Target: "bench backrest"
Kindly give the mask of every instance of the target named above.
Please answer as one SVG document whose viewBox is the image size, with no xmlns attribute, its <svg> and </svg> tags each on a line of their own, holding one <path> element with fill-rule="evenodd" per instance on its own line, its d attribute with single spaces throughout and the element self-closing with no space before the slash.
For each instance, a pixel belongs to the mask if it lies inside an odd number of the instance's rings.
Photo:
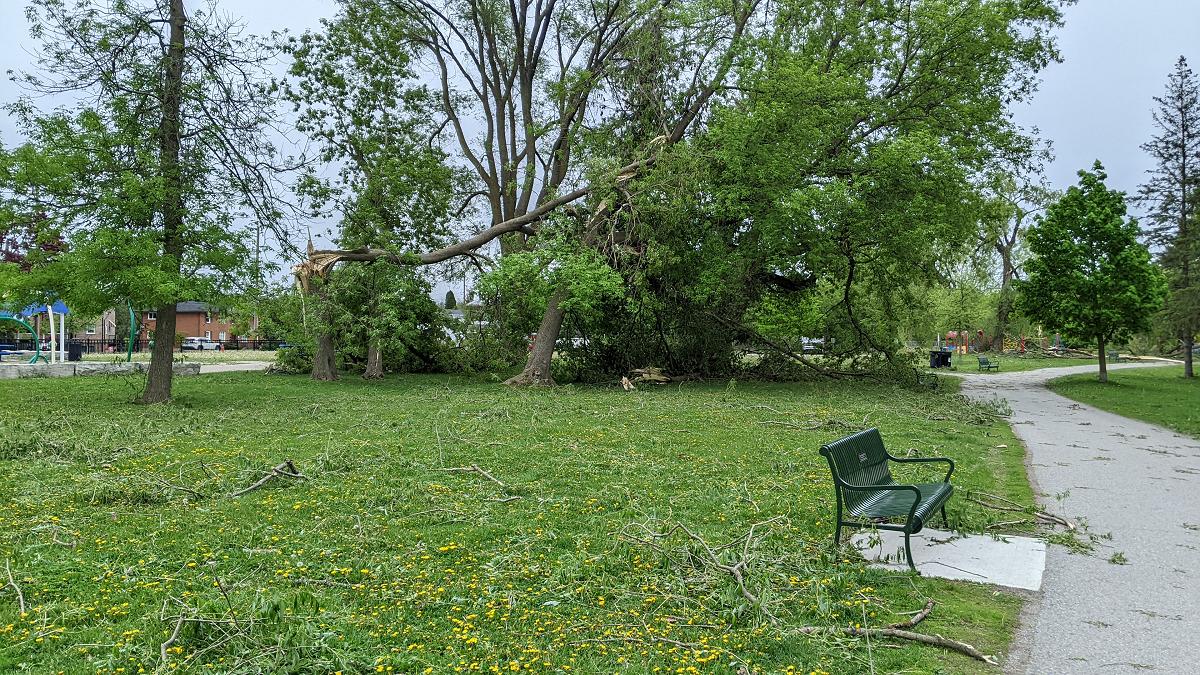
<svg viewBox="0 0 1200 675">
<path fill-rule="evenodd" d="M 822 446 L 819 451 L 827 460 L 836 483 L 844 483 L 854 485 L 892 485 L 894 481 L 889 469 L 887 455 L 878 429 L 871 428 Z M 868 492 L 839 490 L 846 505 L 852 508 L 863 500 L 873 496 Z"/>
<path fill-rule="evenodd" d="M 982 357 L 977 357 L 980 365 L 989 365 L 989 361 L 988 357 L 984 357 L 980 356 Z"/>
</svg>

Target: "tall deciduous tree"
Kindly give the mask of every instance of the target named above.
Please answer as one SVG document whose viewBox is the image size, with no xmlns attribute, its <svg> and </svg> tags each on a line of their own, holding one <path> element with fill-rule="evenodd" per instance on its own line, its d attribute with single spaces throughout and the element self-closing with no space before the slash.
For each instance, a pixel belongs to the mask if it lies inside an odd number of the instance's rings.
<svg viewBox="0 0 1200 675">
<path fill-rule="evenodd" d="M 1040 217 L 1028 234 L 1029 247 L 1033 256 L 1026 264 L 1027 278 L 1020 283 L 1019 305 L 1024 313 L 1052 331 L 1061 332 L 1070 338 L 1097 344 L 1100 382 L 1107 382 L 1106 346 L 1128 338 L 1132 333 L 1148 328 L 1152 314 L 1161 307 L 1165 289 L 1161 273 L 1151 261 L 1148 249 L 1138 241 L 1139 227 L 1136 220 L 1128 218 L 1124 193 L 1111 190 L 1105 185 L 1106 173 L 1098 160 L 1091 171 L 1079 171 L 1080 185 L 1070 187 L 1062 198 L 1049 206 L 1044 217 Z"/>
<path fill-rule="evenodd" d="M 273 123 L 273 99 L 265 94 L 264 66 L 273 55 L 258 39 L 242 37 L 239 27 L 214 12 L 186 12 L 183 0 L 124 0 L 120 2 L 32 0 L 28 10 L 32 36 L 42 44 L 35 72 L 18 76 L 19 82 L 35 92 L 67 95 L 78 101 L 75 111 L 39 112 L 28 99 L 12 107 L 30 142 L 2 155 L 5 211 L 19 218 L 38 218 L 62 232 L 69 246 L 62 255 L 49 257 L 18 281 L 25 292 L 58 294 L 85 314 L 126 302 L 157 308 L 155 343 L 142 402 L 161 402 L 170 399 L 177 301 L 212 296 L 234 284 L 251 258 L 246 245 L 250 230 L 240 224 L 247 217 L 258 227 L 274 227 L 281 242 L 287 240 L 279 225 L 284 207 L 274 188 L 275 152 L 264 131 Z"/>
<path fill-rule="evenodd" d="M 989 191 L 988 203 L 981 220 L 980 237 L 981 252 L 993 255 L 999 263 L 999 286 L 993 332 L 993 349 L 1003 350 L 1016 298 L 1013 283 L 1018 277 L 1025 252 L 1025 235 L 1035 216 L 1057 197 L 1056 193 L 1043 185 L 1020 181 L 1006 174 L 994 181 Z"/>
<path fill-rule="evenodd" d="M 1027 153 L 1025 138 L 1007 122 L 1003 107 L 1031 92 L 1037 70 L 1055 56 L 1050 32 L 1061 19 L 1057 0 L 942 2 L 938 0 L 765 3 L 721 0 L 642 4 L 616 0 L 569 3 L 528 0 L 499 9 L 471 1 L 388 0 L 419 23 L 418 39 L 439 76 L 446 126 L 489 203 L 491 226 L 440 250 L 413 253 L 408 260 L 428 264 L 464 254 L 503 236 L 506 250 L 542 246 L 543 233 L 573 255 L 598 249 L 611 261 L 622 250 L 647 251 L 647 230 L 635 227 L 637 194 L 669 184 L 681 191 L 660 199 L 694 198 L 674 230 L 652 235 L 659 245 L 679 247 L 655 255 L 655 264 L 679 262 L 682 275 L 706 271 L 709 289 L 721 290 L 720 272 L 746 272 L 732 289 L 767 280 L 791 288 L 813 290 L 817 266 L 833 274 L 837 292 L 829 310 L 853 330 L 837 344 L 890 352 L 885 320 L 869 331 L 866 324 L 888 317 L 896 296 L 870 289 L 903 287 L 912 276 L 936 277 L 927 238 L 904 225 L 923 207 L 921 190 L 937 191 L 939 234 L 962 224 L 965 179 L 998 153 Z M 754 113 L 728 123 L 716 167 L 698 183 L 659 176 L 640 182 L 678 143 L 710 131 L 711 110 L 744 108 Z M 550 360 L 573 287 L 565 279 L 548 294 L 545 311 L 525 368 L 513 383 L 550 384 Z M 398 251 L 316 251 L 305 271 L 319 274 L 340 260 L 405 259 Z M 695 305 L 725 316 L 748 305 L 724 308 L 698 297 Z M 718 263 L 710 270 L 694 265 L 700 245 L 711 244 L 702 261 Z M 881 250 L 903 246 L 907 256 L 889 263 Z M 896 216 L 887 222 L 872 221 L 878 207 Z M 587 208 L 573 211 L 561 207 L 587 198 Z M 876 300 L 865 318 L 863 296 Z"/>
<path fill-rule="evenodd" d="M 504 6 L 465 0 L 386 0 L 376 4 L 391 11 L 391 24 L 408 27 L 419 54 L 432 64 L 439 109 L 439 133 L 472 175 L 475 185 L 461 197 L 455 212 L 462 213 L 478 199 L 484 205 L 486 226 L 452 244 L 430 251 L 400 251 L 367 247 L 352 251 L 316 251 L 300 275 L 326 274 L 337 261 L 360 261 L 386 258 L 405 263 L 432 264 L 474 252 L 499 238 L 504 252 L 533 247 L 544 218 L 562 207 L 629 180 L 641 169 L 654 163 L 657 149 L 680 141 L 713 97 L 724 85 L 737 55 L 745 48 L 750 21 L 760 7 L 760 0 L 697 0 L 685 3 L 660 3 L 648 0 L 587 0 L 579 3 L 550 0 L 517 0 Z M 663 90 L 670 97 L 656 101 L 662 121 L 655 144 L 633 148 L 625 155 L 589 153 L 589 131 L 622 114 L 605 98 L 611 84 L 634 60 L 633 44 L 652 37 L 673 42 L 675 75 Z M 552 293 L 527 367 L 515 383 L 550 384 L 549 362 L 563 318 L 567 288 Z M 609 207 L 599 198 L 580 215 L 574 238 L 583 243 L 595 237 Z M 344 0 L 345 7 L 364 0 Z"/>
<path fill-rule="evenodd" d="M 1147 238 L 1159 251 L 1161 264 L 1167 269 L 1170 291 L 1165 314 L 1172 331 L 1183 342 L 1185 378 L 1194 376 L 1192 351 L 1200 328 L 1200 232 L 1196 222 L 1197 200 L 1200 196 L 1200 83 L 1182 55 L 1168 78 L 1166 93 L 1153 99 L 1157 105 L 1153 113 L 1157 134 L 1142 147 L 1154 160 L 1156 166 L 1148 171 L 1148 181 L 1140 187 L 1139 201 L 1149 208 Z"/>
<path fill-rule="evenodd" d="M 345 1 L 335 19 L 324 21 L 321 30 L 304 34 L 286 43 L 285 50 L 293 58 L 288 77 L 278 84 L 284 100 L 292 104 L 297 112 L 297 128 L 310 137 L 319 151 L 321 160 L 336 167 L 334 174 L 326 177 L 313 171 L 303 174 L 296 191 L 308 199 L 315 213 L 340 220 L 341 229 L 336 238 L 340 246 L 396 250 L 428 249 L 444 244 L 449 234 L 450 211 L 456 177 L 436 139 L 439 129 L 435 119 L 439 105 L 418 81 L 412 63 L 411 20 L 374 2 Z M 389 324 L 354 313 L 340 315 L 363 325 L 341 327 L 368 336 L 368 377 L 382 376 L 382 350 L 387 337 L 378 329 Z M 321 381 L 336 378 L 333 355 L 325 353 L 336 345 L 332 335 L 318 336 L 313 378 Z M 386 288 L 375 280 L 402 278 L 391 269 L 375 274 L 349 273 L 372 288 Z M 336 331 L 339 327 L 319 321 L 320 331 Z"/>
</svg>

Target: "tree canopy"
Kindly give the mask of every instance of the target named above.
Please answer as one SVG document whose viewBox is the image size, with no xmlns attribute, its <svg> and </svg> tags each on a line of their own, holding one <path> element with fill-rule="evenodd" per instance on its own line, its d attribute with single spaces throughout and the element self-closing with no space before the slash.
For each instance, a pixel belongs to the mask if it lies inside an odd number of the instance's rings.
<svg viewBox="0 0 1200 675">
<path fill-rule="evenodd" d="M 60 297 L 85 314 L 128 303 L 157 310 L 156 342 L 143 401 L 158 402 L 170 399 L 176 303 L 185 299 L 211 299 L 235 289 L 248 278 L 261 278 L 248 244 L 260 228 L 267 228 L 286 249 L 290 240 L 281 223 L 287 208 L 274 179 L 281 163 L 265 131 L 274 123 L 274 98 L 265 95 L 265 65 L 273 53 L 257 38 L 242 36 L 239 26 L 216 11 L 186 12 L 182 0 L 134 0 L 106 3 L 30 0 L 30 34 L 41 46 L 35 69 L 16 79 L 34 93 L 67 94 L 73 105 L 42 111 L 29 98 L 8 106 L 29 141 L 20 147 L 0 151 L 0 215 L 8 226 L 31 226 L 61 234 L 65 246 L 18 275 L 7 274 L 3 281 L 15 298 Z"/>
<path fill-rule="evenodd" d="M 1161 306 L 1165 289 L 1161 272 L 1152 264 L 1148 249 L 1138 239 L 1140 232 L 1136 219 L 1128 218 L 1124 193 L 1109 189 L 1104 182 L 1107 176 L 1098 160 L 1091 171 L 1080 170 L 1080 184 L 1069 188 L 1061 198 L 1049 206 L 1046 212 L 1029 231 L 1029 247 L 1033 256 L 1026 264 L 1027 278 L 1020 283 L 1019 307 L 1050 330 L 1061 332 L 1069 338 L 1096 344 L 1100 366 L 1100 381 L 1107 381 L 1105 346 L 1115 341 L 1127 339 L 1133 332 L 1147 329 L 1154 312 Z"/>
</svg>

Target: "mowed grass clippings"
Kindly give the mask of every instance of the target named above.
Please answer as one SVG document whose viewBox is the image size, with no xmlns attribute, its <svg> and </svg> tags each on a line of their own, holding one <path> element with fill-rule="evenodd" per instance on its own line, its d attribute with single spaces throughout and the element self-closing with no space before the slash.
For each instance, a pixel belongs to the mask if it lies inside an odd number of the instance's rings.
<svg viewBox="0 0 1200 675">
<path fill-rule="evenodd" d="M 1009 429 L 947 391 L 936 394 L 866 383 L 672 385 L 627 393 L 615 387 L 514 390 L 493 383 L 428 376 L 320 384 L 301 377 L 239 373 L 177 379 L 175 403 L 149 407 L 128 404 L 131 388 L 115 377 L 19 381 L 0 386 L 0 552 L 23 596 L 23 615 L 12 587 L 0 591 L 0 672 L 438 673 L 445 672 L 865 672 L 973 672 L 992 668 L 957 654 L 909 643 L 797 634 L 802 625 L 879 627 L 902 620 L 932 597 L 938 607 L 917 629 L 965 641 L 1002 658 L 1013 631 L 1021 599 L 992 588 L 867 569 L 855 553 L 830 554 L 833 503 L 830 478 L 817 446 L 865 426 L 879 426 L 894 453 L 950 456 L 958 462 L 955 484 L 1030 502 L 1020 446 Z M 304 478 L 280 475 L 242 497 L 231 497 L 289 458 Z M 983 516 L 963 499 L 950 501 L 951 519 L 976 522 Z M 745 559 L 744 588 L 712 563 L 732 565 Z"/>
<path fill-rule="evenodd" d="M 1109 382 L 1101 384 L 1095 374 L 1075 375 L 1052 380 L 1048 386 L 1057 394 L 1121 415 L 1150 422 L 1200 439 L 1200 378 L 1183 378 L 1183 365 L 1177 364 L 1163 367 L 1111 370 L 1108 374 Z"/>
</svg>

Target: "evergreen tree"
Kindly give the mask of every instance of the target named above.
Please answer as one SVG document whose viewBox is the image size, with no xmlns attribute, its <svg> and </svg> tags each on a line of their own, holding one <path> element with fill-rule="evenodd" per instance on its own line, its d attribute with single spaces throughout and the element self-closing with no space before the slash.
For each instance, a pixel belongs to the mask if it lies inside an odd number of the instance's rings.
<svg viewBox="0 0 1200 675">
<path fill-rule="evenodd" d="M 1184 349 L 1185 377 L 1194 377 L 1192 351 L 1200 325 L 1200 235 L 1196 224 L 1196 201 L 1200 196 L 1200 85 L 1182 55 L 1169 77 L 1165 94 L 1155 98 L 1154 122 L 1159 132 L 1142 147 L 1155 160 L 1155 166 L 1148 171 L 1149 179 L 1140 187 L 1139 202 L 1148 207 L 1148 227 L 1144 228 L 1148 241 L 1159 250 L 1160 262 L 1167 272 L 1170 290 L 1165 315 L 1172 332 L 1182 340 Z"/>
</svg>

